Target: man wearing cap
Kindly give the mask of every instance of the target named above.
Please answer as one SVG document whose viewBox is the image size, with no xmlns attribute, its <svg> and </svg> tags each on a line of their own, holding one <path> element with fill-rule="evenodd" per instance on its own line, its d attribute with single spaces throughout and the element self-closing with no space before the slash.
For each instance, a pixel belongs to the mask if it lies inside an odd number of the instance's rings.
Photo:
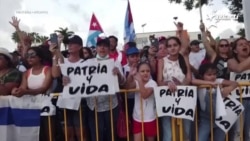
<svg viewBox="0 0 250 141">
<path fill-rule="evenodd" d="M 111 141 L 112 139 L 112 135 L 111 130 L 112 130 L 111 126 L 111 122 L 114 122 L 113 123 L 114 139 L 115 141 L 117 137 L 116 130 L 116 125 L 118 118 L 118 102 L 117 95 L 112 95 L 110 96 L 103 96 L 93 97 L 87 98 L 87 104 L 89 108 L 88 117 L 88 121 L 90 129 L 91 139 L 92 141 L 96 141 L 97 140 L 96 135 L 96 130 L 95 111 L 97 111 L 98 116 L 98 133 L 99 141 Z M 102 60 L 106 60 L 110 59 L 109 53 L 110 49 L 110 42 L 108 38 L 99 38 L 97 42 L 96 52 L 97 52 L 96 58 L 100 61 Z M 125 83 L 125 79 L 122 72 L 122 67 L 120 63 L 121 62 L 115 61 L 115 66 L 113 69 L 113 73 L 118 76 L 118 84 L 121 84 L 120 85 Z M 112 110 L 113 121 L 110 120 L 111 110 L 109 109 L 113 109 Z M 112 105 L 109 104 L 112 103 Z M 108 84 L 108 79 L 107 82 Z"/>
<path fill-rule="evenodd" d="M 189 55 L 189 59 L 192 70 L 193 73 L 197 73 L 196 72 L 199 68 L 202 62 L 205 58 L 206 54 L 206 50 L 202 48 L 201 47 L 201 42 L 197 40 L 194 40 L 190 42 L 190 50 L 191 50 Z"/>
<path fill-rule="evenodd" d="M 19 86 L 21 82 L 22 76 L 21 71 L 20 73 L 17 69 L 13 68 L 12 60 L 12 56 L 7 49 L 3 48 L 0 48 L 0 95 L 10 95 L 13 88 L 17 87 Z"/>
<path fill-rule="evenodd" d="M 110 51 L 109 55 L 111 59 L 112 58 L 116 61 L 120 62 L 122 65 L 123 66 L 127 64 L 127 59 L 124 53 L 120 51 L 117 50 L 117 48 L 118 38 L 112 35 L 113 36 L 109 36 L 110 46 Z"/>
</svg>

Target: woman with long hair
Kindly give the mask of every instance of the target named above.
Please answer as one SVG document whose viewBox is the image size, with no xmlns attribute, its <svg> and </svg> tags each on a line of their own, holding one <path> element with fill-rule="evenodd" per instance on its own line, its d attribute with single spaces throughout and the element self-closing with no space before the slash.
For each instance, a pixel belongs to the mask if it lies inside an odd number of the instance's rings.
<svg viewBox="0 0 250 141">
<path fill-rule="evenodd" d="M 176 37 L 169 37 L 166 41 L 166 43 L 168 55 L 159 61 L 158 65 L 157 82 L 159 86 L 168 86 L 171 91 L 175 91 L 177 89 L 176 86 L 181 85 L 187 85 L 190 83 L 191 79 L 191 70 L 189 64 L 189 62 L 187 56 L 184 56 L 180 53 L 182 45 L 180 39 Z M 163 136 L 163 141 L 170 141 L 172 140 L 171 121 L 171 117 L 164 117 L 162 118 Z M 182 120 L 184 121 L 184 127 L 186 135 L 185 139 L 189 140 L 190 122 L 186 120 Z"/>
<path fill-rule="evenodd" d="M 248 42 L 245 38 L 239 38 L 234 42 L 233 46 L 232 51 L 233 49 L 233 58 L 229 59 L 228 62 L 228 67 L 231 72 L 237 73 L 237 75 L 246 74 L 243 72 L 248 71 L 250 71 L 250 46 Z M 249 116 L 250 118 L 250 113 L 249 108 L 250 110 L 250 100 L 248 97 L 244 97 L 243 95 L 243 99 L 242 103 L 245 109 L 243 113 L 243 137 L 244 141 L 250 141 L 250 134 L 249 136 L 250 128 L 250 121 Z M 232 128 L 230 131 L 229 135 L 229 139 L 233 141 L 235 140 L 236 135 L 240 135 L 240 126 L 239 122 L 236 122 L 236 123 Z M 248 82 L 250 81 L 249 77 L 247 77 L 242 81 L 246 81 Z"/>
<path fill-rule="evenodd" d="M 202 40 L 208 56 L 210 58 L 210 62 L 216 65 L 217 69 L 217 76 L 218 78 L 229 79 L 229 74 L 227 62 L 228 60 L 231 56 L 231 50 L 229 41 L 226 39 L 221 39 L 219 40 L 217 45 L 215 47 L 215 51 L 211 46 L 210 41 L 208 41 L 207 36 L 208 38 L 206 31 L 205 32 L 205 27 L 203 23 L 201 23 L 200 27 L 202 34 Z"/>
<path fill-rule="evenodd" d="M 31 68 L 28 70 L 23 74 L 21 86 L 18 88 L 14 88 L 12 91 L 12 95 L 16 96 L 17 97 L 21 97 L 25 95 L 33 95 L 46 94 L 51 87 L 52 81 L 51 68 L 47 66 L 44 65 L 44 61 L 45 61 L 43 56 L 44 54 L 42 49 L 38 47 L 32 47 L 27 50 L 26 58 Z M 48 125 L 46 121 L 47 117 L 43 118 L 41 118 L 40 139 L 42 141 L 50 139 L 47 133 Z"/>
</svg>

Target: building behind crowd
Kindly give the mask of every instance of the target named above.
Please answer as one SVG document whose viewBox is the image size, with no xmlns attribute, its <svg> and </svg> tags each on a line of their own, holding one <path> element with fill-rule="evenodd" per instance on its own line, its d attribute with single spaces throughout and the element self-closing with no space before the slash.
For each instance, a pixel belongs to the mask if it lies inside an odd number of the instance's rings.
<svg viewBox="0 0 250 141">
<path fill-rule="evenodd" d="M 137 33 L 136 36 L 136 40 L 137 46 L 140 50 L 141 48 L 142 50 L 143 46 L 148 45 L 150 44 L 149 37 L 151 35 L 155 35 L 156 39 L 157 38 L 161 36 L 169 37 L 170 36 L 174 36 L 176 35 L 176 31 L 161 31 L 159 32 L 153 32 Z M 190 40 L 198 39 L 202 39 L 200 38 L 201 36 L 200 32 L 188 32 L 190 37 Z"/>
</svg>

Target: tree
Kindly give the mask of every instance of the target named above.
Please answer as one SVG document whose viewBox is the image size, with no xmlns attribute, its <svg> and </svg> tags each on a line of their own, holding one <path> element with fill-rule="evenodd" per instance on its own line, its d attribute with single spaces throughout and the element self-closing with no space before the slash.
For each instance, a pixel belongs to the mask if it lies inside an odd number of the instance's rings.
<svg viewBox="0 0 250 141">
<path fill-rule="evenodd" d="M 186 10 L 190 11 L 191 10 L 195 7 L 195 8 L 199 8 L 199 0 L 169 0 L 170 3 L 175 3 L 179 4 L 183 3 L 186 8 Z M 202 5 L 207 5 L 213 0 L 201 0 L 201 5 L 204 6 Z"/>
<path fill-rule="evenodd" d="M 27 33 L 23 31 L 22 32 L 23 35 L 22 35 L 25 39 L 27 36 L 30 40 L 31 38 L 31 42 L 37 44 L 37 43 L 41 43 L 45 42 L 48 38 L 47 36 L 40 36 L 39 33 L 34 32 L 28 33 Z M 20 41 L 19 37 L 16 31 L 12 33 L 12 39 L 15 43 L 19 43 Z"/>
<path fill-rule="evenodd" d="M 39 43 L 40 43 L 39 36 L 39 34 L 35 32 L 30 32 L 32 33 L 28 33 L 28 35 L 31 39 L 32 43 L 36 43 L 34 44 Z"/>
<path fill-rule="evenodd" d="M 243 28 L 239 29 L 239 30 L 237 34 L 238 35 L 242 37 L 245 37 L 245 30 L 246 29 Z"/>
<path fill-rule="evenodd" d="M 229 10 L 231 14 L 239 16 L 238 17 L 238 22 L 242 22 L 244 21 L 243 17 L 242 8 L 242 0 L 223 0 L 223 3 L 228 6 Z M 170 3 L 175 3 L 179 4 L 183 3 L 187 10 L 189 11 L 193 9 L 194 8 L 199 8 L 199 0 L 169 0 Z M 201 2 L 202 7 L 203 5 L 207 5 L 211 4 L 213 0 L 200 0 Z"/>
<path fill-rule="evenodd" d="M 12 39 L 15 43 L 19 43 L 20 41 L 19 37 L 16 30 L 15 32 L 13 32 L 11 37 Z M 21 33 L 24 35 L 22 36 L 27 36 L 28 35 L 25 31 L 21 31 Z"/>
<path fill-rule="evenodd" d="M 39 36 L 38 35 L 37 40 L 39 40 L 39 43 L 43 43 L 47 41 L 48 39 L 48 37 L 46 36 Z"/>
<path fill-rule="evenodd" d="M 64 36 L 64 39 L 66 39 L 70 36 L 74 34 L 74 32 L 72 31 L 68 31 L 68 30 L 67 26 L 66 28 L 59 27 L 59 30 L 55 30 L 56 33 L 59 33 Z M 65 51 L 66 49 L 66 44 L 64 43 Z"/>
<path fill-rule="evenodd" d="M 238 23 L 239 21 L 240 23 L 244 22 L 243 15 L 243 11 L 242 13 L 243 8 L 242 4 L 242 0 L 224 0 L 223 3 L 227 5 L 229 9 L 231 14 L 239 16 L 238 17 L 237 21 L 238 19 Z"/>
<path fill-rule="evenodd" d="M 20 41 L 19 37 L 16 31 L 14 32 L 13 32 L 11 37 L 12 39 L 15 43 L 19 43 Z"/>
</svg>

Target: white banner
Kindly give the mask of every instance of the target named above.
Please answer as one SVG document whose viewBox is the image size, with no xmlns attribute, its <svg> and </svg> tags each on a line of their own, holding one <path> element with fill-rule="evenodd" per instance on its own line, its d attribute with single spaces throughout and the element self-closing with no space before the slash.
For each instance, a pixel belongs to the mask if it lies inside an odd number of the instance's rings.
<svg viewBox="0 0 250 141">
<path fill-rule="evenodd" d="M 159 117 L 165 116 L 169 116 L 177 118 L 181 118 L 185 119 L 194 120 L 196 104 L 197 102 L 197 87 L 193 86 L 177 86 L 177 91 L 173 93 L 169 90 L 167 86 L 160 86 L 162 87 L 158 87 L 154 88 L 154 94 L 155 96 L 157 113 Z"/>
<path fill-rule="evenodd" d="M 220 128 L 226 133 L 229 131 L 232 126 L 236 121 L 239 117 L 242 112 L 244 111 L 244 107 L 243 106 L 238 100 L 231 96 L 227 96 L 229 97 L 224 98 L 224 101 L 223 99 L 226 109 L 226 115 L 224 116 L 217 117 L 215 121 L 216 125 Z"/>
<path fill-rule="evenodd" d="M 230 73 L 230 79 L 231 81 L 242 82 L 250 82 L 250 70 L 248 70 L 241 73 L 237 73 L 233 72 Z M 250 87 L 248 86 L 243 86 L 245 87 L 241 87 L 242 91 L 242 96 L 243 98 L 250 97 Z M 231 95 L 236 98 L 239 98 L 240 96 L 240 90 L 241 89 L 237 88 L 231 92 Z"/>
<path fill-rule="evenodd" d="M 219 88 L 219 84 L 216 89 L 216 114 L 215 112 L 216 118 L 217 118 L 221 116 L 225 116 L 226 115 L 226 111 L 225 104 L 224 104 L 222 96 L 220 86 Z"/>
<path fill-rule="evenodd" d="M 101 96 L 106 95 L 115 94 L 119 88 L 117 88 L 118 86 L 118 80 L 116 75 L 113 75 L 113 69 L 115 65 L 114 61 L 111 59 L 107 60 L 97 61 L 97 59 L 91 59 L 81 63 L 69 64 L 62 64 L 61 67 L 62 74 L 69 77 L 70 78 L 70 82 L 68 85 L 64 87 L 62 96 L 65 98 L 80 97 L 86 97 Z"/>
<path fill-rule="evenodd" d="M 41 106 L 41 116 L 52 116 L 56 114 L 56 109 L 55 105 L 52 104 L 53 95 L 42 95 L 41 97 L 42 101 Z"/>
</svg>

